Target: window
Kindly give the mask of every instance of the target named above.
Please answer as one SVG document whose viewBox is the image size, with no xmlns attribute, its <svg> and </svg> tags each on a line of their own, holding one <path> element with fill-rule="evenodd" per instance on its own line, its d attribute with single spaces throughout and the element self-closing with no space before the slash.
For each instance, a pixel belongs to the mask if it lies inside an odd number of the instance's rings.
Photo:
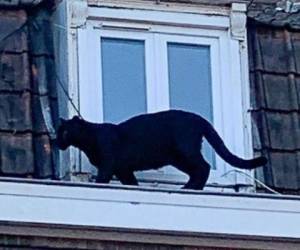
<svg viewBox="0 0 300 250">
<path fill-rule="evenodd" d="M 102 120 L 106 122 L 112 122 L 117 123 L 137 114 L 147 112 L 147 101 L 145 70 L 145 43 L 141 40 L 124 39 L 112 38 L 104 36 L 100 38 L 102 74 L 102 94 L 103 103 Z"/>
<path fill-rule="evenodd" d="M 98 122 L 111 122 L 118 123 L 138 114 L 170 109 L 183 109 L 200 114 L 212 123 L 225 141 L 230 150 L 242 156 L 246 155 L 247 134 L 245 130 L 245 120 L 243 114 L 242 69 L 239 41 L 232 39 L 227 28 L 184 27 L 187 25 L 179 25 L 180 21 L 185 22 L 188 17 L 177 12 L 175 17 L 159 11 L 155 17 L 151 17 L 153 12 L 146 13 L 144 19 L 153 18 L 152 22 L 141 23 L 139 12 L 128 12 L 126 21 L 122 20 L 122 12 L 127 10 L 92 8 L 90 13 L 105 21 L 91 19 L 84 28 L 78 29 L 78 55 L 80 108 L 83 115 L 87 120 Z M 203 154 L 212 166 L 209 183 L 227 183 L 228 179 L 221 177 L 231 167 L 218 157 L 206 142 L 204 142 Z M 170 166 L 158 171 L 146 171 L 136 174 L 140 180 L 180 183 L 188 179 L 185 175 Z M 83 155 L 82 167 L 84 171 L 90 171 L 90 167 Z M 157 23 L 160 19 L 164 19 L 164 24 Z M 221 21 L 218 25 L 223 26 Z M 228 180 L 232 182 L 237 180 Z"/>
</svg>

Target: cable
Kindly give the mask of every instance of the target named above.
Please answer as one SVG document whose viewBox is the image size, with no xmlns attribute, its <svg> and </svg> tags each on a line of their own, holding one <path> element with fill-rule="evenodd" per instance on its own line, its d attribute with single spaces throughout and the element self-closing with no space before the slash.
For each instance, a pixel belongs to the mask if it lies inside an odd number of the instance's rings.
<svg viewBox="0 0 300 250">
<path fill-rule="evenodd" d="M 265 184 L 256 178 L 242 171 L 238 170 L 231 170 L 227 172 L 222 175 L 221 177 L 226 177 L 231 173 L 235 172 L 236 173 L 242 174 L 253 181 L 257 182 L 259 184 L 269 191 L 270 192 L 278 195 L 282 195 L 282 194 L 276 191 Z"/>
<path fill-rule="evenodd" d="M 82 115 L 81 115 L 79 110 L 74 103 L 72 99 L 69 95 L 68 92 L 63 85 L 63 83 L 60 79 L 57 74 L 56 69 L 54 69 L 55 71 L 55 76 L 59 84 L 59 85 L 62 89 L 68 100 L 71 104 L 74 109 L 80 118 L 83 119 Z"/>
<path fill-rule="evenodd" d="M 82 114 L 81 116 L 80 112 L 74 103 L 72 99 L 69 95 L 68 92 L 63 85 L 63 84 L 59 77 L 58 77 L 56 69 L 55 70 L 55 76 L 59 84 L 59 85 L 62 89 L 64 93 L 70 102 L 72 106 L 80 118 L 82 118 Z M 28 22 L 29 21 L 26 21 L 17 29 L 11 32 L 1 39 L 0 44 L 9 38 L 14 35 L 18 32 L 21 31 L 27 26 Z M 5 50 L 3 47 L 3 51 L 0 53 L 0 57 L 7 52 Z M 31 2 L 34 3 L 35 1 L 35 0 Z M 6 45 L 5 43 L 4 46 Z M 1 49 L 1 45 L 0 47 Z"/>
<path fill-rule="evenodd" d="M 4 43 L 4 41 L 12 36 L 23 29 L 28 23 L 28 21 L 25 22 L 18 28 L 7 35 L 1 39 L 0 44 L 0 46 L 3 41 Z M 4 50 L 3 52 L 5 52 Z"/>
<path fill-rule="evenodd" d="M 247 8 L 250 8 L 252 4 L 253 4 L 255 0 L 251 0 L 247 6 Z"/>
</svg>

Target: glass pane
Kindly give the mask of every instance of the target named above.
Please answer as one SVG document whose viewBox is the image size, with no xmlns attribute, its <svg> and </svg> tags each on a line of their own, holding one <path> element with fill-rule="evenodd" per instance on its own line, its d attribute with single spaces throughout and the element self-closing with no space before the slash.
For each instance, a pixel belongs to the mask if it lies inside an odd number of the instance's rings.
<svg viewBox="0 0 300 250">
<path fill-rule="evenodd" d="M 210 46 L 195 45 L 175 43 L 168 43 L 168 57 L 169 77 L 170 99 L 170 108 L 187 110 L 201 115 L 211 122 L 213 122 L 212 97 L 211 75 Z M 214 167 L 215 159 L 213 151 L 206 141 L 204 142 L 202 151 L 206 160 Z"/>
<path fill-rule="evenodd" d="M 102 38 L 101 41 L 102 63 L 102 73 L 104 113 L 104 121 L 116 123 L 123 121 L 133 116 L 141 113 L 145 113 L 147 109 L 146 104 L 146 93 L 145 70 L 145 48 L 144 41 L 124 39 L 106 38 Z"/>
</svg>

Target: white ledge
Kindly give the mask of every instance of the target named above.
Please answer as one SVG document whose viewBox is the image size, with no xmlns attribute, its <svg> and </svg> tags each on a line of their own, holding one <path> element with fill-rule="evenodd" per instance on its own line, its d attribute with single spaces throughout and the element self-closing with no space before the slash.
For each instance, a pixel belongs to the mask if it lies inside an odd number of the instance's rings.
<svg viewBox="0 0 300 250">
<path fill-rule="evenodd" d="M 169 190 L 153 190 L 146 188 L 141 189 L 135 188 L 126 188 L 103 186 L 94 184 L 82 185 L 54 182 L 30 182 L 7 179 L 0 179 L 0 221 L 5 221 L 54 224 L 134 229 L 171 231 L 178 232 L 189 232 L 244 235 L 258 236 L 300 238 L 299 228 L 300 222 L 300 198 L 291 196 L 257 195 L 243 195 L 197 192 L 176 192 Z"/>
</svg>

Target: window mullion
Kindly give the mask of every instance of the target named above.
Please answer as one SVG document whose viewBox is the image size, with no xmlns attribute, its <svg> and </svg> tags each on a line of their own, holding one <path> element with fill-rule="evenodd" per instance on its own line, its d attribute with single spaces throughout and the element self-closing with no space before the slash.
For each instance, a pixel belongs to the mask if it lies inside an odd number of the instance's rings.
<svg viewBox="0 0 300 250">
<path fill-rule="evenodd" d="M 156 84 L 157 88 L 156 87 L 157 105 L 157 110 L 165 110 L 169 109 L 170 106 L 169 101 L 169 86 L 168 71 L 167 40 L 160 34 L 154 34 L 155 46 L 155 65 L 157 80 Z"/>
<path fill-rule="evenodd" d="M 156 68 L 155 49 L 155 43 L 154 36 L 153 34 L 149 34 L 148 38 L 146 39 L 145 54 L 146 74 L 146 79 L 147 99 L 147 111 L 150 112 L 155 112 L 157 108 L 156 91 L 157 93 L 157 84 L 158 80 L 156 72 Z"/>
</svg>

